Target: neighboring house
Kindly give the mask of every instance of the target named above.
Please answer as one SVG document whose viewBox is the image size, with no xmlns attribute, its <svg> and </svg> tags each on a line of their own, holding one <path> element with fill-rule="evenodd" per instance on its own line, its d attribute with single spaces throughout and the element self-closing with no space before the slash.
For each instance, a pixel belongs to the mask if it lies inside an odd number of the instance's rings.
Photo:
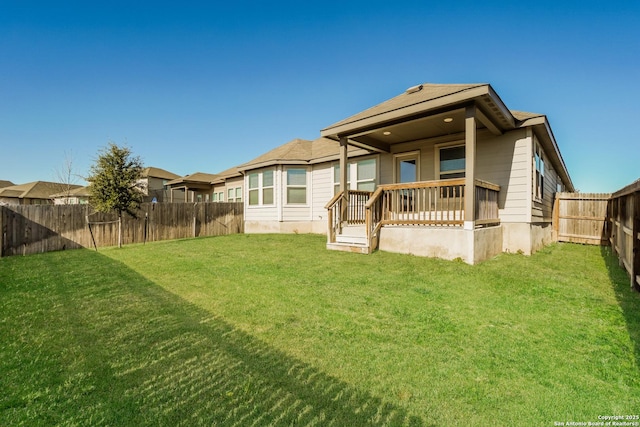
<svg viewBox="0 0 640 427">
<path fill-rule="evenodd" d="M 33 182 L 19 185 L 8 186 L 0 189 L 0 204 L 16 205 L 39 204 L 53 204 L 52 195 L 72 190 L 82 186 L 42 181 Z"/>
<path fill-rule="evenodd" d="M 55 205 L 82 204 L 89 204 L 90 193 L 89 188 L 90 187 L 86 186 L 73 189 L 59 193 L 51 195 L 52 200 Z"/>
<path fill-rule="evenodd" d="M 212 182 L 218 179 L 218 175 L 198 172 L 192 174 L 177 178 L 167 182 L 170 202 L 207 202 L 211 201 L 214 188 Z"/>
<path fill-rule="evenodd" d="M 217 174 L 215 179 L 211 183 L 213 187 L 210 200 L 214 202 L 243 202 L 243 197 L 244 177 L 241 171 L 237 167 L 233 167 Z"/>
<path fill-rule="evenodd" d="M 178 175 L 163 169 L 154 167 L 148 167 L 142 170 L 142 178 L 137 183 L 138 186 L 145 195 L 144 199 L 145 203 L 154 200 L 158 202 L 168 201 L 170 198 L 168 182 L 180 177 Z"/>
<path fill-rule="evenodd" d="M 13 186 L 16 185 L 12 182 L 7 180 L 0 180 L 0 188 L 2 188 L 10 186 Z"/>
<path fill-rule="evenodd" d="M 368 253 L 375 249 L 452 259 L 460 258 L 471 264 L 490 258 L 503 251 L 530 254 L 552 241 L 552 207 L 555 191 L 575 191 L 546 115 L 510 111 L 489 84 L 446 85 L 424 84 L 413 87 L 391 99 L 323 129 L 320 138 L 314 141 L 294 140 L 238 167 L 244 175 L 245 201 L 245 232 L 311 232 L 328 234 L 327 248 Z"/>
</svg>

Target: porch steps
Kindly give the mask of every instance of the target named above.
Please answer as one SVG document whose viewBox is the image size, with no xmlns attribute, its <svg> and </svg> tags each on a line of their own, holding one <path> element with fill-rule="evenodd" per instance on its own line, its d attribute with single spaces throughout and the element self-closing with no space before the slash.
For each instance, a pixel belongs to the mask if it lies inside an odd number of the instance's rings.
<svg viewBox="0 0 640 427">
<path fill-rule="evenodd" d="M 368 244 L 365 226 L 359 226 L 350 225 L 342 227 L 342 233 L 336 235 L 336 243 L 327 243 L 327 248 L 329 249 L 360 253 L 368 254 L 371 252 Z"/>
</svg>

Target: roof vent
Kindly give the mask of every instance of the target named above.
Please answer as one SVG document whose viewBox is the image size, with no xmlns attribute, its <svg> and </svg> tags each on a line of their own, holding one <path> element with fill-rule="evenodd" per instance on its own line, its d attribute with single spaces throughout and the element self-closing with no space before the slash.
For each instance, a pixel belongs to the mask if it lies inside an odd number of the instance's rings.
<svg viewBox="0 0 640 427">
<path fill-rule="evenodd" d="M 407 88 L 405 92 L 407 94 L 411 94 L 419 91 L 422 90 L 423 86 L 422 84 L 414 86 Z"/>
</svg>

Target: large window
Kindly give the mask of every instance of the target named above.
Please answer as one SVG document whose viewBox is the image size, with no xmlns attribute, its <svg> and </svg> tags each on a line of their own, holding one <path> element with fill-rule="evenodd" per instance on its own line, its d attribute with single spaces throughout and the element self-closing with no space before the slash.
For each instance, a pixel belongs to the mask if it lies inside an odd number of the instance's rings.
<svg viewBox="0 0 640 427">
<path fill-rule="evenodd" d="M 377 174 L 376 158 L 364 159 L 366 160 L 355 161 L 347 164 L 347 188 L 352 190 L 375 191 Z M 340 165 L 338 163 L 334 165 L 334 194 L 338 193 L 340 189 Z"/>
<path fill-rule="evenodd" d="M 287 204 L 307 204 L 307 171 L 303 168 L 290 168 L 286 170 L 287 179 L 286 177 L 287 185 L 286 193 L 287 195 Z"/>
<path fill-rule="evenodd" d="M 452 146 L 448 147 L 441 147 L 439 150 L 439 173 L 440 175 L 439 179 L 444 179 L 461 178 L 465 177 L 465 146 Z"/>
<path fill-rule="evenodd" d="M 535 177 L 534 190 L 534 195 L 537 200 L 542 200 L 544 196 L 544 180 L 545 168 L 543 155 L 541 147 L 537 143 L 534 154 Z"/>
<path fill-rule="evenodd" d="M 272 205 L 274 202 L 274 174 L 273 170 L 265 170 L 267 171 L 252 173 L 248 175 L 248 198 L 250 206 L 261 205 Z"/>
</svg>

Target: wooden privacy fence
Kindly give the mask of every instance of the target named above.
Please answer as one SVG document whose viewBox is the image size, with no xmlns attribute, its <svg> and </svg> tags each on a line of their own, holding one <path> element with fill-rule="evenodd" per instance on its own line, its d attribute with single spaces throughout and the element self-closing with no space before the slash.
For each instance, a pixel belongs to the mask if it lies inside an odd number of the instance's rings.
<svg viewBox="0 0 640 427">
<path fill-rule="evenodd" d="M 624 188 L 613 194 L 610 201 L 608 214 L 611 231 L 610 236 L 610 243 L 613 250 L 618 256 L 620 263 L 630 275 L 631 283 L 631 287 L 640 291 L 640 179 L 632 184 Z"/>
<path fill-rule="evenodd" d="M 553 218 L 553 226 L 557 241 L 587 244 L 610 245 L 617 256 L 620 264 L 629 274 L 632 288 L 640 291 L 640 179 L 632 184 L 612 194 L 578 193 L 557 193 L 554 205 Z"/>
<path fill-rule="evenodd" d="M 22 255 L 68 249 L 114 246 L 118 245 L 118 224 L 116 214 L 95 213 L 89 205 L 21 205 L 19 206 L 0 206 L 0 256 Z M 143 203 L 137 213 L 137 219 L 124 214 L 122 220 L 123 244 L 139 243 L 202 236 L 211 236 L 240 233 L 244 233 L 243 203 Z"/>
<path fill-rule="evenodd" d="M 607 193 L 568 193 L 564 192 L 556 194 L 553 213 L 553 225 L 558 241 L 587 244 L 608 245 L 607 209 L 611 194 Z"/>
</svg>

